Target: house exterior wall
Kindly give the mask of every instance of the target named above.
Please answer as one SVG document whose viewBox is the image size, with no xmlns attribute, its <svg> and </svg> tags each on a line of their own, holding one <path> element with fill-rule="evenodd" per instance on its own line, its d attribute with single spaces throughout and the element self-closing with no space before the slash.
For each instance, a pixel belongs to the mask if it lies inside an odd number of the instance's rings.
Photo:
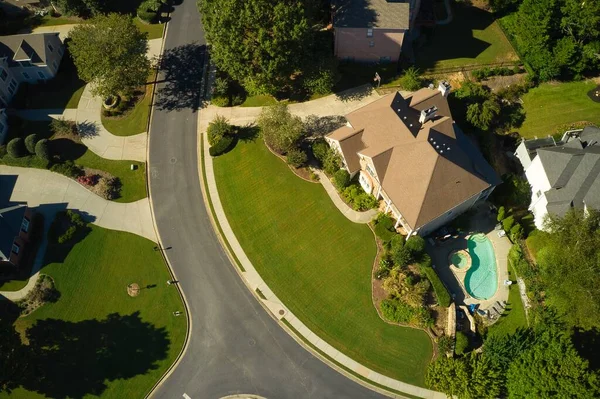
<svg viewBox="0 0 600 399">
<path fill-rule="evenodd" d="M 32 217 L 32 212 L 28 207 L 25 212 L 24 218 L 29 222 L 29 227 L 27 231 L 20 230 L 18 236 L 15 237 L 13 243 L 19 245 L 19 250 L 18 254 L 11 251 L 9 261 L 13 265 L 19 267 L 21 263 L 25 256 L 26 251 L 28 251 L 29 239 L 32 227 L 33 227 L 31 223 Z"/>
<path fill-rule="evenodd" d="M 5 110 L 4 109 L 0 109 L 0 144 L 2 144 L 5 142 L 7 131 L 8 133 L 8 122 Z"/>
<path fill-rule="evenodd" d="M 525 171 L 525 176 L 531 187 L 532 191 L 531 204 L 529 208 L 534 216 L 534 221 L 537 228 L 542 230 L 544 219 L 547 213 L 547 200 L 545 194 L 551 187 L 551 186 L 539 156 L 536 156 L 531 163 L 531 164 Z"/>
<path fill-rule="evenodd" d="M 4 75 L 3 70 L 6 74 L 5 79 L 0 78 L 0 98 L 4 104 L 8 104 L 16 92 L 19 82 L 19 80 L 13 70 L 13 68 L 9 67 L 7 58 L 2 58 L 0 61 L 0 76 Z M 16 81 L 17 87 L 13 91 L 9 90 L 11 81 Z"/>
<path fill-rule="evenodd" d="M 375 173 L 375 169 L 372 162 L 370 158 L 360 155 L 359 161 L 360 163 L 360 167 L 361 173 L 364 175 L 363 179 L 368 182 L 371 189 L 368 193 L 373 195 L 377 197 L 377 194 L 380 190 L 380 183 Z M 369 172 L 369 168 L 374 173 L 373 175 Z M 370 167 L 367 169 L 367 165 Z"/>
<path fill-rule="evenodd" d="M 335 43 L 335 53 L 336 57 L 342 60 L 365 62 L 397 62 L 401 53 L 401 49 L 404 38 L 405 30 L 399 29 L 388 29 L 372 28 L 373 33 L 372 37 L 368 37 L 368 28 L 354 28 L 334 27 Z"/>
<path fill-rule="evenodd" d="M 528 169 L 532 162 L 531 158 L 530 160 L 529 152 L 526 147 L 524 141 L 522 141 L 517 148 L 515 152 L 515 155 L 519 160 L 522 165 L 524 170 Z"/>
</svg>

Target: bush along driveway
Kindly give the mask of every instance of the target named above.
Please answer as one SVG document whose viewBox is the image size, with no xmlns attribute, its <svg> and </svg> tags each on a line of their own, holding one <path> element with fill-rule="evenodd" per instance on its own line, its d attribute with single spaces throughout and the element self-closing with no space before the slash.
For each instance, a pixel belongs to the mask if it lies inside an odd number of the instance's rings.
<svg viewBox="0 0 600 399">
<path fill-rule="evenodd" d="M 252 142 L 241 142 L 230 152 L 214 159 L 214 172 L 220 198 L 229 223 L 244 251 L 268 287 L 309 330 L 354 361 L 384 375 L 415 385 L 423 386 L 425 369 L 432 356 L 432 344 L 428 335 L 422 330 L 391 325 L 380 319 L 372 303 L 370 277 L 376 250 L 373 234 L 368 227 L 348 221 L 336 208 L 320 186 L 303 181 L 292 174 L 286 165 L 270 153 L 259 139 Z"/>
</svg>

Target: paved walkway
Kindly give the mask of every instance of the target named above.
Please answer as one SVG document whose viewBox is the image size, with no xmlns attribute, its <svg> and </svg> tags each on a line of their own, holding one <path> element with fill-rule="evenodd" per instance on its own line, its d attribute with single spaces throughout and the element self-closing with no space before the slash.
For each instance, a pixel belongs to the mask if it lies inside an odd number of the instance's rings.
<svg viewBox="0 0 600 399">
<path fill-rule="evenodd" d="M 335 205 L 346 218 L 353 222 L 363 224 L 367 224 L 377 216 L 378 212 L 377 210 L 373 209 L 363 212 L 355 211 L 342 200 L 337 190 L 333 185 L 328 177 L 321 171 L 314 169 L 312 171 L 319 176 L 319 180 Z"/>
<path fill-rule="evenodd" d="M 56 173 L 45 170 L 29 168 L 23 168 L 0 165 L 0 175 L 17 177 L 11 193 L 10 202 L 25 203 L 44 215 L 46 231 L 57 212 L 67 209 L 77 210 L 83 214 L 85 219 L 101 227 L 133 233 L 156 242 L 157 241 L 153 225 L 151 212 L 148 198 L 130 203 L 118 203 L 102 199 L 71 179 Z M 45 251 L 46 243 L 45 238 L 40 247 L 32 272 L 32 276 L 25 287 L 19 291 L 7 292 L 0 292 L 1 296 L 14 301 L 23 298 L 34 286 L 37 280 Z"/>
<path fill-rule="evenodd" d="M 315 334 L 291 312 L 271 290 L 256 270 L 239 243 L 228 221 L 221 203 L 214 174 L 212 158 L 208 151 L 209 145 L 205 134 L 204 139 L 204 155 L 205 165 L 199 164 L 199 170 L 206 169 L 208 194 L 212 202 L 216 216 L 223 232 L 223 239 L 227 240 L 232 249 L 245 271 L 240 273 L 252 292 L 258 288 L 267 299 L 260 299 L 276 318 L 280 320 L 284 318 L 306 339 L 338 363 L 352 371 L 372 381 L 389 388 L 409 394 L 424 398 L 437 399 L 447 398 L 445 394 L 408 384 L 383 375 L 368 368 L 350 358 L 321 339 Z"/>
<path fill-rule="evenodd" d="M 33 30 L 26 29 L 21 33 L 55 33 L 53 32 L 59 33 L 59 37 L 63 42 L 67 38 L 69 33 L 72 28 L 79 24 L 66 24 L 64 25 L 46 26 L 34 28 Z"/>
</svg>

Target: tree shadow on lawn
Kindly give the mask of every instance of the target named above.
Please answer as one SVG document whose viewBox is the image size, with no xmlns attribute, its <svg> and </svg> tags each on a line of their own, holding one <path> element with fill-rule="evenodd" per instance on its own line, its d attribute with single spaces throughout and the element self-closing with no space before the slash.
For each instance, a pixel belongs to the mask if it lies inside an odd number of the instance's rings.
<svg viewBox="0 0 600 399">
<path fill-rule="evenodd" d="M 165 51 L 159 65 L 159 75 L 161 80 L 157 82 L 157 93 L 154 104 L 159 110 L 174 111 L 172 110 L 192 109 L 194 113 L 199 106 L 201 95 L 201 82 L 203 73 L 204 59 L 206 52 L 206 46 L 193 43 L 170 49 Z"/>
<path fill-rule="evenodd" d="M 51 154 L 56 154 L 60 161 L 61 162 L 70 161 L 74 161 L 78 159 L 86 153 L 87 147 L 81 143 L 77 143 L 70 139 L 66 138 L 58 138 L 50 141 L 50 150 Z"/>
<path fill-rule="evenodd" d="M 23 353 L 16 366 L 24 364 L 26 372 L 15 376 L 19 380 L 12 386 L 21 386 L 26 389 L 54 398 L 81 398 L 87 395 L 99 396 L 106 390 L 108 382 L 120 379 L 129 379 L 158 368 L 157 362 L 166 358 L 170 344 L 168 333 L 164 327 L 159 328 L 141 319 L 139 311 L 129 315 L 109 314 L 105 320 L 85 320 L 78 322 L 72 322 L 56 319 L 39 320 L 25 332 L 27 344 L 22 348 L 16 348 Z"/>
<path fill-rule="evenodd" d="M 435 67 L 438 61 L 462 58 L 475 58 L 492 45 L 489 43 L 473 36 L 473 30 L 482 31 L 489 27 L 494 21 L 493 15 L 489 12 L 470 6 L 455 4 L 453 7 L 454 17 L 450 24 L 439 26 L 429 29 L 424 29 L 426 39 L 416 50 L 417 62 L 417 66 L 423 69 L 427 69 Z"/>
</svg>

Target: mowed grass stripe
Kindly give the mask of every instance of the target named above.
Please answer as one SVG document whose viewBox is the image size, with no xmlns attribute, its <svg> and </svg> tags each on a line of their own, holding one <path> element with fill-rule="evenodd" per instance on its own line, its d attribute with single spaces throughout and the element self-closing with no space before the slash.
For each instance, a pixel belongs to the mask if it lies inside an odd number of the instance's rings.
<svg viewBox="0 0 600 399">
<path fill-rule="evenodd" d="M 600 103 L 593 102 L 586 94 L 597 85 L 591 81 L 582 81 L 580 82 L 558 83 L 545 83 L 531 90 L 523 96 L 524 107 L 526 114 L 526 118 L 519 132 L 524 138 L 531 138 L 535 136 L 542 137 L 553 134 L 560 125 L 583 121 L 588 121 L 600 125 Z"/>
<path fill-rule="evenodd" d="M 267 150 L 261 140 L 247 143 L 240 142 L 230 153 L 214 158 L 214 168 L 220 196 L 229 222 L 246 253 L 262 277 L 279 298 L 317 335 L 358 362 L 381 373 L 409 383 L 423 386 L 425 369 L 432 356 L 432 344 L 427 334 L 421 330 L 390 325 L 380 319 L 372 303 L 370 276 L 376 250 L 373 234 L 367 226 L 352 223 L 345 218 L 333 204 L 320 184 L 306 182 L 293 175 L 286 165 Z"/>
</svg>

